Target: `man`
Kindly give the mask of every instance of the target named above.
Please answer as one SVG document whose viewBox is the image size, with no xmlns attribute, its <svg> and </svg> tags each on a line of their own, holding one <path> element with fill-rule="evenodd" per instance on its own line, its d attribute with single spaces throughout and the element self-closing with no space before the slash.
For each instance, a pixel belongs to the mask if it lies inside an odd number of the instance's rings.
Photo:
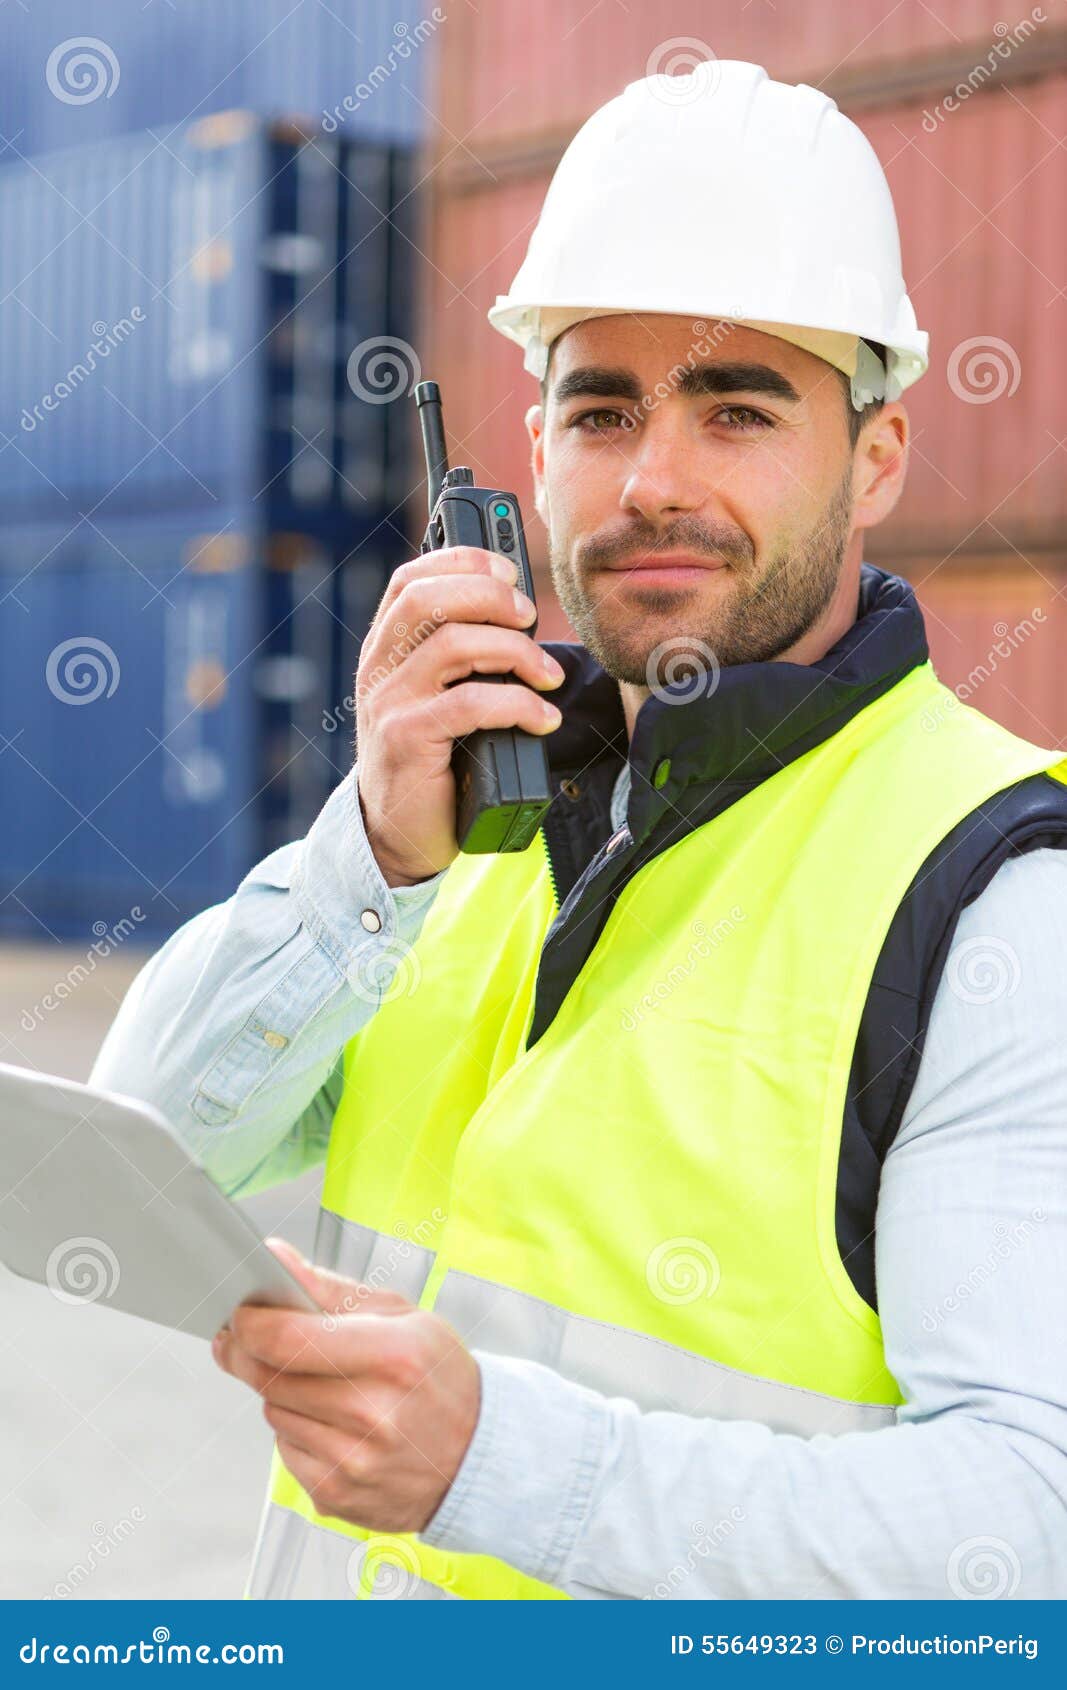
<svg viewBox="0 0 1067 1690">
<path fill-rule="evenodd" d="M 890 514 L 904 486 L 909 420 L 898 395 L 927 362 L 902 281 L 892 205 L 874 153 L 828 98 L 726 63 L 696 75 L 685 100 L 661 77 L 634 84 L 589 121 L 561 162 L 523 270 L 490 319 L 522 344 L 544 393 L 526 416 L 556 588 L 582 644 L 539 648 L 522 630 L 533 619 L 500 559 L 466 548 L 416 558 L 395 572 L 361 653 L 356 766 L 301 843 L 272 854 L 232 897 L 177 934 L 134 982 L 93 1078 L 156 1101 L 230 1194 L 249 1193 L 326 1159 L 315 1267 L 277 1246 L 323 1306 L 323 1317 L 243 1308 L 216 1342 L 217 1362 L 260 1394 L 278 1445 L 248 1594 L 295 1597 L 867 1597 L 1067 1594 L 1067 1369 L 1053 1313 L 1067 1273 L 1067 1061 L 1060 959 L 1067 940 L 1067 763 L 963 706 L 932 674 L 917 602 L 903 580 L 862 563 L 862 534 Z M 498 857 L 456 853 L 452 741 L 487 724 L 544 733 L 557 794 L 528 850 Z"/>
</svg>

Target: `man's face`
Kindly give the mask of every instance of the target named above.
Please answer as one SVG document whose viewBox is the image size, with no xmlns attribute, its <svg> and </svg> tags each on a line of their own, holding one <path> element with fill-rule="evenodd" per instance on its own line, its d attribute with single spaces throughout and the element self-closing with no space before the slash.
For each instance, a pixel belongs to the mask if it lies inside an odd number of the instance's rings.
<svg viewBox="0 0 1067 1690">
<path fill-rule="evenodd" d="M 649 655 L 670 641 L 670 678 L 678 679 L 680 636 L 694 640 L 696 668 L 705 668 L 708 647 L 721 665 L 770 660 L 793 647 L 826 611 L 838 584 L 851 530 L 852 454 L 840 374 L 822 360 L 771 335 L 722 323 L 656 314 L 597 318 L 575 325 L 554 344 L 544 418 L 528 415 L 538 474 L 538 509 L 548 528 L 553 579 L 560 602 L 579 639 L 615 679 L 644 687 L 664 678 Z"/>
</svg>

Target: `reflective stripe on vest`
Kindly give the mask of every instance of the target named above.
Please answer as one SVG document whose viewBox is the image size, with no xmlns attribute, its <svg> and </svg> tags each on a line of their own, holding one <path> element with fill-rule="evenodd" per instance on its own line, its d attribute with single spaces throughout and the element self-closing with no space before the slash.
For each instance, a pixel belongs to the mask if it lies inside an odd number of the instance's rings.
<svg viewBox="0 0 1067 1690">
<path fill-rule="evenodd" d="M 645 1411 L 671 1410 L 697 1416 L 758 1420 L 775 1430 L 803 1436 L 877 1429 L 896 1420 L 896 1406 L 856 1402 L 786 1384 L 726 1366 L 643 1333 L 583 1317 L 508 1287 L 453 1270 L 445 1276 L 433 1305 L 469 1347 L 542 1363 L 603 1394 L 627 1396 Z M 314 1256 L 319 1265 L 382 1289 L 396 1290 L 417 1304 L 430 1274 L 435 1254 L 344 1219 L 322 1208 Z"/>
<path fill-rule="evenodd" d="M 526 1049 L 541 947 L 556 910 L 541 837 L 521 854 L 455 858 L 427 915 L 409 967 L 346 1051 L 345 1086 L 331 1136 L 323 1190 L 324 1216 L 318 1261 L 355 1240 L 378 1275 L 410 1271 L 422 1306 L 440 1309 L 472 1347 L 546 1361 L 563 1375 L 651 1407 L 758 1420 L 780 1431 L 841 1433 L 889 1424 L 902 1396 L 887 1364 L 878 1315 L 857 1293 L 837 1250 L 835 1219 L 841 1128 L 852 1058 L 873 971 L 892 918 L 925 859 L 957 824 L 991 795 L 1041 770 L 1067 781 L 1062 754 L 1020 740 L 956 699 L 924 663 L 815 746 L 645 864 L 618 893 L 594 947 L 544 1034 Z M 301 1563 L 322 1529 L 375 1544 L 375 1553 L 452 1594 L 480 1597 L 560 1595 L 491 1557 L 437 1552 L 407 1534 L 383 1537 L 320 1515 L 274 1453 L 272 1504 L 303 1521 L 282 1534 Z M 256 1561 L 252 1594 L 270 1596 L 298 1572 L 265 1572 Z"/>
<path fill-rule="evenodd" d="M 338 1215 L 324 1206 L 320 1209 L 313 1259 L 320 1265 L 375 1289 L 396 1291 L 417 1304 L 420 1300 L 435 1259 L 434 1252 L 407 1238 L 388 1235 Z"/>
<path fill-rule="evenodd" d="M 671 1410 L 693 1416 L 757 1420 L 777 1431 L 802 1435 L 872 1430 L 896 1420 L 896 1406 L 856 1403 L 742 1372 L 647 1335 L 579 1316 L 513 1289 L 453 1270 L 446 1275 L 433 1306 L 472 1348 L 537 1361 L 604 1395 L 628 1397 L 644 1411 Z"/>
</svg>

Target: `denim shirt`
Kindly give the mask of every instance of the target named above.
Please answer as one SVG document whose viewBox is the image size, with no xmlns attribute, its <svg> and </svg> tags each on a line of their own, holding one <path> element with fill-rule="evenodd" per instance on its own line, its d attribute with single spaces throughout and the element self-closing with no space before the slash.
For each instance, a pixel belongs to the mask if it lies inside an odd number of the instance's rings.
<svg viewBox="0 0 1067 1690">
<path fill-rule="evenodd" d="M 453 1484 L 420 1537 L 431 1546 L 495 1555 L 533 1576 L 588 1598 L 1067 1597 L 1067 1184 L 1067 852 L 1043 848 L 1007 861 L 961 916 L 938 991 L 910 1103 L 883 1168 L 877 1212 L 876 1268 L 886 1360 L 905 1397 L 895 1424 L 879 1431 L 803 1438 L 756 1423 L 641 1411 L 626 1398 L 606 1398 L 538 1363 L 475 1351 L 483 1392 L 477 1427 Z M 202 912 L 170 939 L 135 978 L 95 1063 L 91 1083 L 153 1102 L 230 1197 L 246 1196 L 324 1162 L 340 1088 L 343 1044 L 369 1019 L 418 934 L 445 871 L 411 888 L 389 889 L 366 840 L 353 770 L 327 802 L 305 839 L 271 853 L 225 903 Z M 614 828 L 626 817 L 628 766 L 623 766 L 611 805 Z M 986 959 L 986 975 L 962 990 L 960 959 Z"/>
</svg>

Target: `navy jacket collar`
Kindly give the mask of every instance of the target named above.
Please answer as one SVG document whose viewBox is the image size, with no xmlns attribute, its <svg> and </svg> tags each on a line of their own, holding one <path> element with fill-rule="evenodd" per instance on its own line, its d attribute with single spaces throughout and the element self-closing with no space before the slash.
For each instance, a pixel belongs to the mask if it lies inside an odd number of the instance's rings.
<svg viewBox="0 0 1067 1690">
<path fill-rule="evenodd" d="M 565 669 L 565 680 L 549 695 L 563 712 L 563 723 L 547 740 L 550 767 L 556 779 L 571 779 L 604 756 L 620 767 L 629 752 L 631 767 L 630 826 L 635 838 L 644 836 L 687 787 L 730 780 L 753 786 L 834 732 L 929 656 L 922 614 L 909 583 L 866 562 L 862 565 L 857 620 L 825 655 L 810 666 L 777 661 L 723 667 L 713 690 L 689 700 L 684 680 L 643 702 L 629 747 L 619 687 L 581 643 L 543 642 Z M 672 692 L 685 702 L 671 702 Z"/>
</svg>

